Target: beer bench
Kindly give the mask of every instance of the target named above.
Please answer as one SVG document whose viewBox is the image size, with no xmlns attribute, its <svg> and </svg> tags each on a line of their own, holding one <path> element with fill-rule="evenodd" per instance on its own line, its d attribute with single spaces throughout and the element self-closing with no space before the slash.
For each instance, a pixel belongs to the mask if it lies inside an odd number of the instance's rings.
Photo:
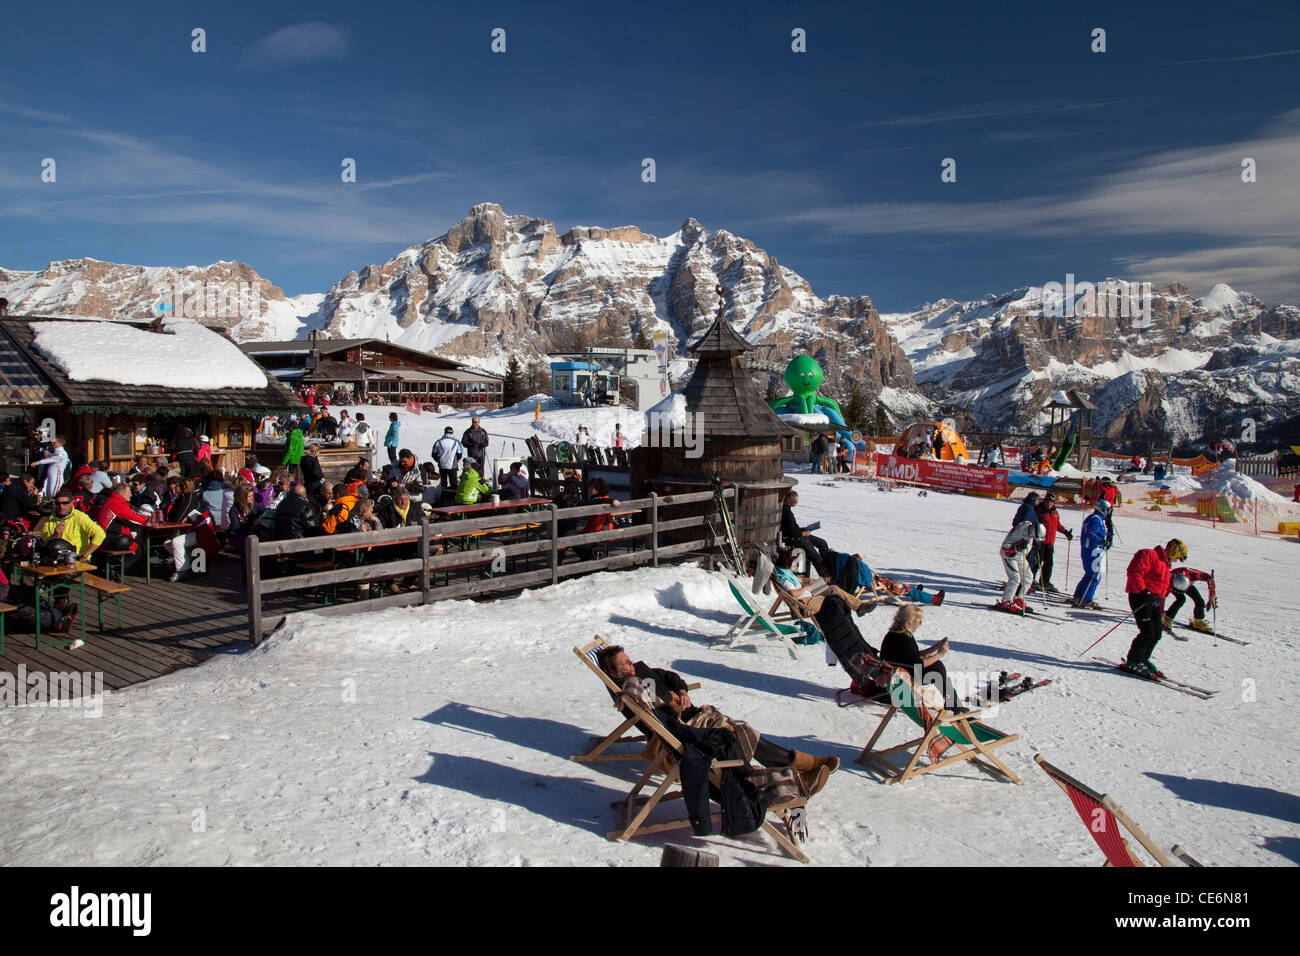
<svg viewBox="0 0 1300 956">
<path fill-rule="evenodd" d="M 99 633 L 103 633 L 102 614 L 102 606 L 105 600 L 112 598 L 116 601 L 117 619 L 117 628 L 120 632 L 122 625 L 122 618 L 121 595 L 131 590 L 128 586 L 110 579 L 87 573 L 84 577 L 84 583 L 86 588 L 95 592 L 97 597 L 97 621 Z"/>
<path fill-rule="evenodd" d="M 8 603 L 0 602 L 0 654 L 4 654 L 5 636 L 5 616 L 8 612 L 16 610 L 16 606 Z"/>
</svg>

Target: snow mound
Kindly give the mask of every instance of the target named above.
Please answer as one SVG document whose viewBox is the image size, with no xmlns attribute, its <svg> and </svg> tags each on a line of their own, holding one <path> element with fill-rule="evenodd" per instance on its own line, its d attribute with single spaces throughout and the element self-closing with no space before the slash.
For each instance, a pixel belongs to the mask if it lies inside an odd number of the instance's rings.
<svg viewBox="0 0 1300 956">
<path fill-rule="evenodd" d="M 1273 492 L 1262 484 L 1247 476 L 1236 473 L 1236 459 L 1227 459 L 1215 468 L 1200 475 L 1199 480 L 1202 488 L 1245 500 L 1253 500 L 1276 503 L 1286 503 L 1288 499 Z"/>
<path fill-rule="evenodd" d="M 105 381 L 128 385 L 195 389 L 264 388 L 269 382 L 259 366 L 230 341 L 193 320 L 175 317 L 164 319 L 162 334 L 138 326 L 106 321 L 69 323 L 31 322 L 34 348 L 75 381 Z"/>
</svg>

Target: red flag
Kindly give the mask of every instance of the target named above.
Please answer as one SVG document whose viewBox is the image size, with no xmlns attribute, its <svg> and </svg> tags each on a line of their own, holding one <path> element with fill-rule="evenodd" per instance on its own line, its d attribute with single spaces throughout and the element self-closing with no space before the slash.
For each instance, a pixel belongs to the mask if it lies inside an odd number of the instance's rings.
<svg viewBox="0 0 1300 956">
<path fill-rule="evenodd" d="M 407 411 L 413 414 L 417 415 L 421 414 L 421 405 L 414 397 L 407 399 L 406 406 Z"/>
</svg>

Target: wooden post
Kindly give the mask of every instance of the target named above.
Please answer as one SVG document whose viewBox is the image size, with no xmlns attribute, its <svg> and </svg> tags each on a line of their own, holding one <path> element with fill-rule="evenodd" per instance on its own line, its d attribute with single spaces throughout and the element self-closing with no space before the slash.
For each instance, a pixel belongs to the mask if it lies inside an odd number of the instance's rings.
<svg viewBox="0 0 1300 956">
<path fill-rule="evenodd" d="M 256 647 L 262 639 L 262 612 L 260 586 L 261 582 L 260 569 L 259 538 L 255 534 L 247 536 L 245 548 L 245 579 L 246 599 L 249 610 L 249 634 L 250 646 Z"/>
<path fill-rule="evenodd" d="M 558 508 L 553 502 L 550 507 L 551 564 L 552 578 L 552 585 L 558 584 L 559 551 L 558 544 Z"/>
<path fill-rule="evenodd" d="M 672 844 L 666 844 L 663 849 L 661 857 L 660 867 L 719 867 L 720 859 L 718 855 L 701 850 Z"/>
<path fill-rule="evenodd" d="M 429 539 L 429 522 L 421 510 L 420 518 L 421 530 L 420 545 L 420 554 L 422 561 L 421 579 L 422 599 L 422 604 L 428 604 L 430 596 Z"/>
<path fill-rule="evenodd" d="M 649 496 L 651 500 L 650 509 L 650 522 L 652 530 L 651 539 L 652 566 L 657 568 L 659 566 L 658 557 L 658 497 L 656 493 L 652 491 Z"/>
</svg>

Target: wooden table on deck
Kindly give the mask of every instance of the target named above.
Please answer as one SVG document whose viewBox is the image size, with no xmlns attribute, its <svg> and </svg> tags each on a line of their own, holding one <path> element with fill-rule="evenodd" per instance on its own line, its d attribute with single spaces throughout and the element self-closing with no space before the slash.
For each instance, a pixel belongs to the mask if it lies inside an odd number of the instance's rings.
<svg viewBox="0 0 1300 956">
<path fill-rule="evenodd" d="M 431 514 L 444 521 L 486 516 L 494 512 L 500 512 L 518 508 L 533 510 L 552 503 L 552 499 L 537 497 L 505 499 L 494 505 L 490 501 L 467 505 L 444 506 L 431 509 Z M 498 534 L 517 529 L 503 528 L 459 533 L 431 534 L 431 541 L 441 539 L 446 540 L 449 544 L 454 538 L 466 541 L 462 549 L 467 551 L 470 541 L 477 545 L 480 538 L 492 534 Z M 534 523 L 526 523 L 523 527 L 535 527 Z"/>
<path fill-rule="evenodd" d="M 85 590 L 84 573 L 97 570 L 92 563 L 79 561 L 75 564 L 51 566 L 15 563 L 14 570 L 19 577 L 31 575 L 33 579 L 35 613 L 36 647 L 41 649 L 41 604 L 43 594 L 53 597 L 59 587 L 65 587 L 70 591 L 75 585 L 79 590 L 80 602 L 79 607 L 80 635 L 83 642 L 85 637 Z M 63 641 L 47 642 L 45 646 L 61 646 L 72 643 L 74 637 Z M 68 578 L 76 577 L 75 583 Z"/>
<path fill-rule="evenodd" d="M 151 551 L 155 532 L 166 532 L 168 536 L 173 538 L 181 534 L 189 533 L 194 531 L 194 527 L 189 522 L 163 522 L 156 524 L 152 524 L 144 526 L 146 555 L 145 553 L 146 583 L 151 582 L 151 570 L 152 566 Z"/>
</svg>

